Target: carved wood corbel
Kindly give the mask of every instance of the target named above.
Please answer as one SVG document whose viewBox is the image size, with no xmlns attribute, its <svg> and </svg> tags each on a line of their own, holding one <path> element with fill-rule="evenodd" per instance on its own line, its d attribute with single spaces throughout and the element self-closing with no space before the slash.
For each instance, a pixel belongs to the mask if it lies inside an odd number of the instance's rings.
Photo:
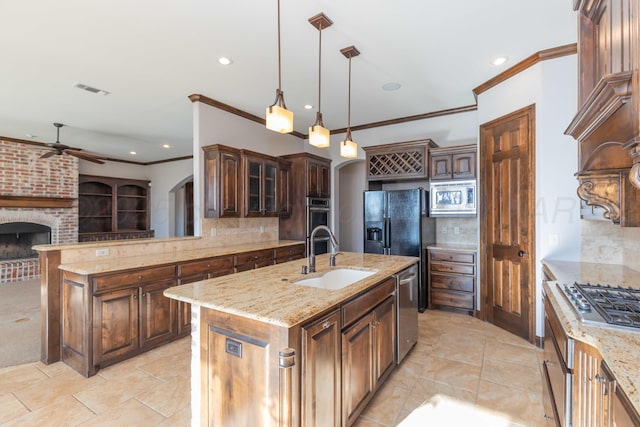
<svg viewBox="0 0 640 427">
<path fill-rule="evenodd" d="M 603 217 L 617 224 L 620 222 L 620 209 L 618 201 L 610 200 L 612 196 L 616 198 L 619 190 L 615 183 L 615 179 L 609 179 L 608 178 L 595 180 L 591 179 L 581 180 L 580 184 L 577 190 L 577 195 L 590 206 L 598 206 L 604 208 Z"/>
</svg>

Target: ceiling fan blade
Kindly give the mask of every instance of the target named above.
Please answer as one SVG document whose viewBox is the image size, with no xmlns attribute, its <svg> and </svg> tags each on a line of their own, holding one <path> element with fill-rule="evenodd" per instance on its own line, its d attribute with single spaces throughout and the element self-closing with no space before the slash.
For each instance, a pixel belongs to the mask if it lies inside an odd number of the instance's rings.
<svg viewBox="0 0 640 427">
<path fill-rule="evenodd" d="M 66 150 L 65 153 L 72 156 L 99 164 L 104 164 L 105 162 L 92 155 L 78 151 L 74 150 Z"/>
<path fill-rule="evenodd" d="M 59 153 L 55 150 L 50 150 L 52 151 L 49 151 L 40 156 L 41 159 L 50 157 Z"/>
</svg>

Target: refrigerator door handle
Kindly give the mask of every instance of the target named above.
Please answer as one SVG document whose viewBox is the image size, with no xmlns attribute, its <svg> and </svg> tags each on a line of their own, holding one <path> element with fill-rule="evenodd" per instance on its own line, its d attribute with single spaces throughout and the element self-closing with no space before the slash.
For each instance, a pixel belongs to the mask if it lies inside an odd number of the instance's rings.
<svg viewBox="0 0 640 427">
<path fill-rule="evenodd" d="M 384 219 L 383 246 L 385 248 L 389 248 L 390 246 L 390 218 L 386 217 Z"/>
</svg>

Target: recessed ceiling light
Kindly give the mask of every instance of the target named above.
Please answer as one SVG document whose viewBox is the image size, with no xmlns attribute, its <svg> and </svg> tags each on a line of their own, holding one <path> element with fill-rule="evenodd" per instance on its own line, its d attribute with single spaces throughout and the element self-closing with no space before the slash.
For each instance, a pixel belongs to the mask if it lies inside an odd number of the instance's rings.
<svg viewBox="0 0 640 427">
<path fill-rule="evenodd" d="M 382 87 L 383 90 L 388 91 L 394 91 L 400 89 L 401 86 L 402 85 L 396 82 L 387 82 L 389 83 L 385 83 Z"/>
<path fill-rule="evenodd" d="M 508 57 L 504 56 L 497 56 L 499 57 L 495 57 L 491 62 L 492 65 L 497 66 L 504 64 L 508 59 Z"/>
<path fill-rule="evenodd" d="M 169 148 L 172 147 L 168 144 L 163 144 L 162 147 L 165 148 Z"/>
<path fill-rule="evenodd" d="M 305 104 L 307 105 L 304 105 L 304 109 L 309 110 L 313 109 L 313 105 L 309 104 Z"/>
<path fill-rule="evenodd" d="M 222 65 L 229 65 L 233 63 L 233 62 L 230 58 L 224 57 L 220 57 L 218 60 L 218 62 Z"/>
<path fill-rule="evenodd" d="M 136 155 L 138 153 L 134 151 L 130 151 L 131 156 L 132 155 Z"/>
</svg>

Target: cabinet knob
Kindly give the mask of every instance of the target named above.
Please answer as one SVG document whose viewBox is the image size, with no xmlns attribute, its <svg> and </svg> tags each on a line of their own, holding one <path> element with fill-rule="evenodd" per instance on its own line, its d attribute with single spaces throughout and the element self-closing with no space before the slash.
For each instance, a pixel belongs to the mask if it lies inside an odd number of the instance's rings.
<svg viewBox="0 0 640 427">
<path fill-rule="evenodd" d="M 325 329 L 329 328 L 330 324 L 329 321 L 324 321 L 322 325 L 323 329 Z"/>
<path fill-rule="evenodd" d="M 146 293 L 144 293 L 143 292 L 142 297 L 146 297 Z"/>
<path fill-rule="evenodd" d="M 142 280 L 143 278 L 143 276 L 142 275 L 138 275 L 137 278 L 138 280 Z"/>
<path fill-rule="evenodd" d="M 133 299 L 137 299 L 137 295 L 134 294 L 133 297 Z"/>
</svg>

